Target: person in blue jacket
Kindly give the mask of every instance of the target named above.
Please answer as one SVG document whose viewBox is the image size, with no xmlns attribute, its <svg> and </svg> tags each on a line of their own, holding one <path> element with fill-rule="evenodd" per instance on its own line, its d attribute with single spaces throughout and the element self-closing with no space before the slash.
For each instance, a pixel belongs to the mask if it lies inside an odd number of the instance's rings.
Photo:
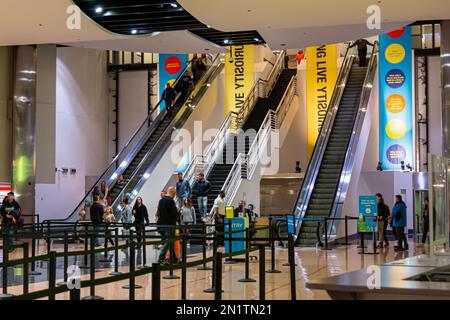
<svg viewBox="0 0 450 320">
<path fill-rule="evenodd" d="M 408 244 L 407 239 L 405 235 L 405 228 L 407 225 L 407 207 L 402 199 L 401 195 L 395 195 L 396 201 L 391 214 L 392 221 L 392 225 L 395 230 L 397 236 L 398 246 L 394 247 L 395 251 L 401 251 L 408 250 Z"/>
</svg>

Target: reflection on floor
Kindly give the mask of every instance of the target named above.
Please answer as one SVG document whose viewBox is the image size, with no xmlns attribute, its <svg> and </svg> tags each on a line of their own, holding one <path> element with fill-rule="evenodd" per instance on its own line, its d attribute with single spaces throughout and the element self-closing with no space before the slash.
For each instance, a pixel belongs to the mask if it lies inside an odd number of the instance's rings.
<svg viewBox="0 0 450 320">
<path fill-rule="evenodd" d="M 359 269 L 366 268 L 370 265 L 377 265 L 419 254 L 424 253 L 422 247 L 416 247 L 411 240 L 409 252 L 394 252 L 392 242 L 390 247 L 381 250 L 380 254 L 374 255 L 360 255 L 356 244 L 348 246 L 341 246 L 328 251 L 312 248 L 296 248 L 295 253 L 296 265 L 296 277 L 297 299 L 330 299 L 326 292 L 307 289 L 305 285 L 308 281 L 327 277 Z M 258 299 L 258 283 L 242 283 L 237 281 L 244 277 L 244 263 L 231 265 L 225 264 L 223 268 L 223 300 L 247 300 Z M 276 254 L 276 269 L 281 270 L 281 273 L 266 273 L 266 299 L 270 300 L 285 299 L 290 299 L 289 267 L 283 266 L 287 261 L 287 249 L 277 247 Z M 187 296 L 189 300 L 214 299 L 214 295 L 202 291 L 211 286 L 211 271 L 203 271 L 192 268 L 187 270 Z M 128 281 L 122 281 L 96 287 L 96 294 L 110 300 L 117 300 L 128 299 L 128 290 L 120 288 Z M 161 299 L 181 299 L 181 281 L 161 279 Z M 137 277 L 136 282 L 144 288 L 136 289 L 136 299 L 151 299 L 151 275 Z M 14 294 L 21 294 L 23 289 L 20 285 L 22 272 L 19 268 L 12 268 L 9 273 L 13 279 L 7 292 Z M 44 274 L 36 277 L 30 285 L 30 292 L 47 288 L 46 263 L 37 268 Z M 97 267 L 96 278 L 106 277 L 114 269 L 112 264 L 98 262 Z M 128 271 L 128 255 L 122 251 L 119 270 Z M 155 261 L 158 251 L 151 247 L 147 251 L 147 265 Z M 258 281 L 258 262 L 250 262 L 250 276 Z M 201 253 L 189 254 L 188 262 L 201 259 Z M 58 261 L 58 282 L 62 281 L 62 261 Z M 266 249 L 266 267 L 270 269 L 270 250 Z M 19 258 L 23 255 L 20 249 L 10 255 Z M 68 299 L 68 293 L 57 295 L 57 299 Z M 85 288 L 81 291 L 82 296 L 87 296 L 89 288 Z M 83 257 L 78 257 L 77 264 L 82 265 Z M 45 246 L 40 246 L 40 253 L 45 253 Z M 88 279 L 89 276 L 85 272 L 81 279 Z M 56 246 L 55 250 L 60 251 L 62 247 Z M 79 250 L 83 248 L 78 246 L 73 248 Z M 175 274 L 180 275 L 181 271 L 175 271 Z M 212 251 L 207 251 L 209 256 Z M 98 260 L 103 257 L 99 255 Z M 142 262 L 138 261 L 137 266 Z M 139 257 L 139 253 L 135 255 Z"/>
</svg>

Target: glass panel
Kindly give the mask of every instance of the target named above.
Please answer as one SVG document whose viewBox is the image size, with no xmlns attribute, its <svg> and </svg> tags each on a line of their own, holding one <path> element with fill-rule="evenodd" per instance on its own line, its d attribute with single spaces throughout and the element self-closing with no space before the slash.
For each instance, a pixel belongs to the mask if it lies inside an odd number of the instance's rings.
<svg viewBox="0 0 450 320">
<path fill-rule="evenodd" d="M 147 64 L 151 64 L 152 62 L 152 54 L 150 53 L 144 53 L 144 63 Z"/>
<path fill-rule="evenodd" d="M 412 38 L 412 48 L 417 49 L 422 49 L 422 39 L 420 35 L 413 35 Z"/>
<path fill-rule="evenodd" d="M 430 241 L 432 245 L 430 252 L 433 254 L 437 254 L 450 253 L 448 250 L 449 236 L 449 228 L 448 203 L 449 197 L 447 196 L 450 189 L 449 182 L 450 178 L 449 165 L 449 159 L 434 155 L 429 155 L 430 170 L 429 174 L 430 184 Z"/>
<path fill-rule="evenodd" d="M 435 24 L 435 46 L 436 48 L 440 48 L 441 32 L 441 28 L 440 24 Z"/>
<path fill-rule="evenodd" d="M 415 239 L 416 243 L 421 243 L 425 225 L 424 222 L 424 215 L 425 199 L 427 199 L 429 195 L 427 190 L 416 190 L 415 192 L 414 203 L 414 229 Z"/>
<path fill-rule="evenodd" d="M 411 33 L 414 37 L 414 35 L 419 35 L 420 37 L 421 33 L 421 26 L 419 25 L 415 25 L 411 27 Z"/>
<path fill-rule="evenodd" d="M 433 47 L 432 42 L 433 33 L 432 32 L 432 26 L 431 24 L 427 24 L 422 26 L 422 30 L 423 36 L 422 35 L 423 47 L 424 49 Z"/>
<path fill-rule="evenodd" d="M 142 53 L 140 52 L 134 52 L 134 64 L 141 64 L 142 62 Z"/>
</svg>

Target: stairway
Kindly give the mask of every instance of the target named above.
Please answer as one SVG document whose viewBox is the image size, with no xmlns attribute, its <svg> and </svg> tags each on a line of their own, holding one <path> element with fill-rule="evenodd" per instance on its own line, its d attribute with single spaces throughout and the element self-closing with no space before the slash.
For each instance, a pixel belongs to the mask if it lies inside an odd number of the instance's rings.
<svg viewBox="0 0 450 320">
<path fill-rule="evenodd" d="M 367 67 L 360 67 L 354 64 L 351 69 L 347 82 L 326 148 L 323 157 L 314 187 L 306 211 L 305 218 L 329 217 L 336 194 L 338 185 L 348 146 L 352 133 L 355 120 L 360 101 L 361 94 L 365 78 L 367 71 Z M 314 246 L 317 242 L 317 221 L 303 221 L 297 242 L 301 246 Z"/>
<path fill-rule="evenodd" d="M 207 212 L 209 213 L 220 190 L 222 189 L 235 161 L 240 153 L 248 153 L 250 147 L 253 141 L 254 135 L 248 135 L 251 137 L 244 139 L 233 134 L 226 142 L 221 157 L 216 162 L 206 178 L 211 183 L 211 191 L 208 197 L 208 201 Z M 269 109 L 276 110 L 283 96 L 292 77 L 296 75 L 296 69 L 284 69 L 281 73 L 273 89 L 268 98 L 259 98 L 242 128 L 245 131 L 252 129 L 257 133 Z M 193 204 L 196 210 L 198 222 L 200 218 L 196 197 L 193 197 Z M 228 152 L 228 158 L 225 157 Z"/>
</svg>

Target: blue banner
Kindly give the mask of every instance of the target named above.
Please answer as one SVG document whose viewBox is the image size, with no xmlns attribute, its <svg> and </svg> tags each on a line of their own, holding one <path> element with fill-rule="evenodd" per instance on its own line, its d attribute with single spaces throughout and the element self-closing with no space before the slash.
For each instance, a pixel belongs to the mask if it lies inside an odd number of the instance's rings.
<svg viewBox="0 0 450 320">
<path fill-rule="evenodd" d="M 379 65 L 379 127 L 379 158 L 382 163 L 383 170 L 402 170 L 402 161 L 405 166 L 409 165 L 414 168 L 414 156 L 413 131 L 414 127 L 413 116 L 412 66 L 411 27 L 406 27 L 380 36 Z"/>
<path fill-rule="evenodd" d="M 159 92 L 161 96 L 165 88 L 167 83 L 173 84 L 179 75 L 182 73 L 186 66 L 187 62 L 187 54 L 159 54 Z M 165 103 L 163 100 L 160 105 L 160 110 L 163 110 L 165 107 Z"/>
</svg>

